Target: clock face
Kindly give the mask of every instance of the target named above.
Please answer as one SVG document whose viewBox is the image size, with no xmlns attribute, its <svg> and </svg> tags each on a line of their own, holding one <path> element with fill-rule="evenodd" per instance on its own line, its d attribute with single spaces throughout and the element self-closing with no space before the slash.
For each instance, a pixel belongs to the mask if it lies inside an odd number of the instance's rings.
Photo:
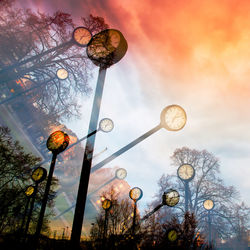
<svg viewBox="0 0 250 250">
<path fill-rule="evenodd" d="M 32 196 L 34 194 L 35 188 L 32 186 L 28 186 L 25 191 L 25 195 L 28 197 Z"/>
<path fill-rule="evenodd" d="M 112 120 L 108 118 L 105 118 L 101 120 L 99 124 L 99 126 L 100 130 L 104 132 L 108 132 L 112 131 L 113 127 L 114 129 L 114 124 Z"/>
<path fill-rule="evenodd" d="M 120 60 L 125 54 L 127 50 L 127 43 L 120 31 L 113 29 L 106 29 L 108 30 L 104 30 L 97 34 L 93 36 L 87 47 L 87 53 L 88 57 L 92 60 L 93 63 L 104 68 L 106 68 L 112 65 Z"/>
<path fill-rule="evenodd" d="M 177 231 L 173 229 L 169 230 L 169 231 L 167 235 L 168 239 L 168 240 L 173 242 L 173 241 L 177 240 L 177 235 L 178 237 Z"/>
<path fill-rule="evenodd" d="M 214 205 L 214 202 L 213 201 L 208 199 L 209 200 L 205 200 L 203 204 L 203 205 L 206 210 L 210 210 L 213 209 Z"/>
<path fill-rule="evenodd" d="M 142 198 L 143 194 L 142 190 L 140 189 L 141 188 L 135 187 L 131 189 L 129 193 L 129 197 L 135 201 L 140 200 Z"/>
<path fill-rule="evenodd" d="M 102 206 L 104 210 L 106 210 L 110 209 L 112 204 L 111 200 L 107 199 L 106 199 L 102 202 Z"/>
<path fill-rule="evenodd" d="M 41 182 L 42 181 L 46 178 L 47 174 L 47 173 L 46 169 L 42 168 L 43 167 L 40 167 L 36 168 L 33 172 L 31 177 L 33 181 L 37 182 Z"/>
<path fill-rule="evenodd" d="M 168 206 L 172 207 L 178 204 L 180 198 L 179 194 L 176 190 L 170 189 L 170 190 L 165 193 L 164 192 L 163 199 L 163 204 Z"/>
<path fill-rule="evenodd" d="M 184 164 L 182 165 L 178 168 L 177 173 L 179 178 L 186 181 L 190 180 L 194 177 L 195 173 L 195 171 L 193 167 L 189 164 Z"/>
<path fill-rule="evenodd" d="M 177 131 L 181 129 L 185 126 L 187 118 L 184 109 L 178 105 L 170 105 L 163 109 L 163 110 L 161 114 L 161 125 L 168 130 L 173 131 Z"/>
<path fill-rule="evenodd" d="M 91 33 L 87 28 L 83 27 L 77 27 L 73 32 L 73 40 L 78 46 L 82 47 L 86 47 L 90 41 L 92 37 Z"/>
<path fill-rule="evenodd" d="M 59 153 L 65 150 L 67 147 L 69 143 L 69 136 L 65 133 L 62 131 L 54 131 L 49 137 L 47 141 L 47 148 L 54 153 Z"/>
<path fill-rule="evenodd" d="M 111 30 L 113 29 L 109 30 L 106 30 L 99 33 L 94 36 L 88 46 L 87 50 L 88 56 L 94 59 L 105 58 L 109 55 L 119 46 L 120 40 L 120 34 L 115 30 Z"/>
<path fill-rule="evenodd" d="M 120 168 L 116 170 L 116 174 L 115 174 L 117 179 L 121 179 L 119 180 L 125 179 L 127 175 L 127 171 L 125 169 L 121 168 Z"/>
<path fill-rule="evenodd" d="M 68 78 L 68 71 L 66 69 L 62 68 L 58 69 L 56 74 L 57 76 L 60 80 L 64 80 Z"/>
</svg>

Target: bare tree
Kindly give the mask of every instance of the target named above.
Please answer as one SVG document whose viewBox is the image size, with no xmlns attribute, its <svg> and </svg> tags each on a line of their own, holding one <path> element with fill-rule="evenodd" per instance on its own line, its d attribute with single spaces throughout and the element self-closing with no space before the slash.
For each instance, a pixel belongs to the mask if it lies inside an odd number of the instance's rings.
<svg viewBox="0 0 250 250">
<path fill-rule="evenodd" d="M 33 88 L 32 92 L 27 93 L 25 97 L 38 108 L 49 114 L 67 118 L 78 115 L 79 106 L 77 102 L 77 97 L 89 94 L 91 90 L 87 82 L 91 76 L 92 64 L 86 55 L 85 49 L 74 45 L 71 40 L 73 31 L 75 26 L 69 14 L 58 11 L 52 15 L 48 15 L 40 12 L 32 12 L 31 10 L 19 9 L 14 8 L 11 2 L 5 1 L 0 8 L 0 68 L 1 84 L 2 100 L 28 89 Z M 89 29 L 94 34 L 108 27 L 103 18 L 91 15 L 86 18 L 82 18 L 82 25 Z M 64 68 L 69 72 L 69 77 L 65 80 L 60 80 L 55 77 L 57 69 Z"/>
<path fill-rule="evenodd" d="M 250 210 L 246 206 L 238 205 L 239 199 L 239 194 L 233 186 L 226 186 L 223 181 L 219 176 L 219 160 L 212 154 L 205 150 L 200 151 L 184 147 L 175 150 L 171 158 L 173 167 L 176 167 L 176 171 L 181 164 L 189 164 L 193 166 L 195 170 L 195 178 L 189 182 L 189 211 L 195 215 L 198 222 L 197 231 L 199 231 L 205 235 L 208 233 L 208 211 L 205 210 L 203 206 L 203 202 L 208 199 L 212 199 L 215 205 L 210 212 L 212 220 L 212 233 L 214 238 L 227 238 L 237 234 L 239 221 L 240 216 L 237 216 L 237 211 L 242 215 Z M 175 175 L 163 175 L 160 179 L 158 183 L 159 184 L 158 201 L 159 202 L 161 194 L 168 188 L 175 188 L 180 194 L 180 202 L 173 208 L 165 208 L 160 210 L 158 216 L 166 211 L 171 212 L 182 218 L 185 211 L 185 195 L 184 182 Z M 249 217 L 245 216 L 241 223 L 241 229 L 246 228 L 246 226 L 249 222 Z"/>
<path fill-rule="evenodd" d="M 119 193 L 114 190 L 113 186 L 109 191 L 105 192 L 100 196 L 102 200 L 106 199 L 110 199 L 112 203 L 112 207 L 108 212 L 107 237 L 107 245 L 110 244 L 114 246 L 115 244 L 120 246 L 128 244 L 131 239 L 131 231 L 133 219 L 133 212 L 134 208 L 131 199 L 127 198 L 123 199 L 119 198 Z M 103 238 L 104 221 L 105 217 L 105 212 L 101 206 L 99 215 L 96 217 L 96 221 L 93 225 L 90 232 L 92 240 L 100 243 Z M 139 217 L 137 213 L 137 218 L 136 223 L 139 224 Z"/>
</svg>

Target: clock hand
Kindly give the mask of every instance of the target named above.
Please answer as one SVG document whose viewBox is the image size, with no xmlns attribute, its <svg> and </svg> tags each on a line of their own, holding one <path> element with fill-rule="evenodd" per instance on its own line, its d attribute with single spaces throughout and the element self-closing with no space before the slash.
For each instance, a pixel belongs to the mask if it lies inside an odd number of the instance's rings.
<svg viewBox="0 0 250 250">
<path fill-rule="evenodd" d="M 170 239 L 173 239 L 174 237 L 174 232 L 170 232 L 170 236 L 169 234 Z"/>
<path fill-rule="evenodd" d="M 80 41 L 84 40 L 85 36 L 83 36 L 85 35 L 81 36 Z"/>
</svg>

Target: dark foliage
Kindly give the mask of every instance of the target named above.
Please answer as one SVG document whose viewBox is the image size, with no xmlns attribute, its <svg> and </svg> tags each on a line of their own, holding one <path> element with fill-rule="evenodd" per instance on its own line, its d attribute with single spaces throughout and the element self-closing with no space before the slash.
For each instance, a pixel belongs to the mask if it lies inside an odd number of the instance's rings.
<svg viewBox="0 0 250 250">
<path fill-rule="evenodd" d="M 27 203 L 28 199 L 25 194 L 26 187 L 34 184 L 31 179 L 32 167 L 39 162 L 40 158 L 36 157 L 29 153 L 25 152 L 18 142 L 14 141 L 10 135 L 9 129 L 4 127 L 0 127 L 0 233 L 13 233 L 20 230 L 24 216 L 25 207 Z M 33 215 L 31 219 L 31 232 L 34 231 L 41 201 L 44 192 L 46 181 L 39 184 Z M 55 194 L 52 187 L 49 197 L 49 205 L 52 205 Z M 47 230 L 48 217 L 46 217 L 43 229 Z M 54 178 L 53 183 L 54 188 L 56 185 L 57 181 Z"/>
</svg>

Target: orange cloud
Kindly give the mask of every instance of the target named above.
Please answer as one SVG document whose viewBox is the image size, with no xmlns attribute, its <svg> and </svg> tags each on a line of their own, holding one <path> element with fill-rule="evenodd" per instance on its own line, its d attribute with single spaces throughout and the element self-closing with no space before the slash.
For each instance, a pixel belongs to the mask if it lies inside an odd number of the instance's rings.
<svg viewBox="0 0 250 250">
<path fill-rule="evenodd" d="M 105 16 L 111 27 L 115 26 L 123 32 L 128 42 L 129 47 L 128 54 L 136 59 L 135 66 L 139 68 L 141 73 L 142 81 L 151 73 L 154 80 L 157 77 L 162 79 L 162 84 L 169 88 L 169 78 L 173 80 L 177 85 L 188 85 L 188 87 L 196 87 L 198 92 L 201 86 L 207 88 L 214 88 L 218 94 L 228 96 L 229 102 L 233 94 L 237 100 L 243 96 L 247 98 L 246 93 L 250 90 L 248 86 L 250 65 L 249 61 L 250 49 L 249 45 L 250 39 L 250 1 L 244 1 L 226 0 L 218 1 L 214 0 L 210 1 L 185 0 L 175 1 L 157 0 L 159 1 L 144 0 L 146 1 L 108 1 L 107 8 L 99 8 L 95 11 Z"/>
</svg>

